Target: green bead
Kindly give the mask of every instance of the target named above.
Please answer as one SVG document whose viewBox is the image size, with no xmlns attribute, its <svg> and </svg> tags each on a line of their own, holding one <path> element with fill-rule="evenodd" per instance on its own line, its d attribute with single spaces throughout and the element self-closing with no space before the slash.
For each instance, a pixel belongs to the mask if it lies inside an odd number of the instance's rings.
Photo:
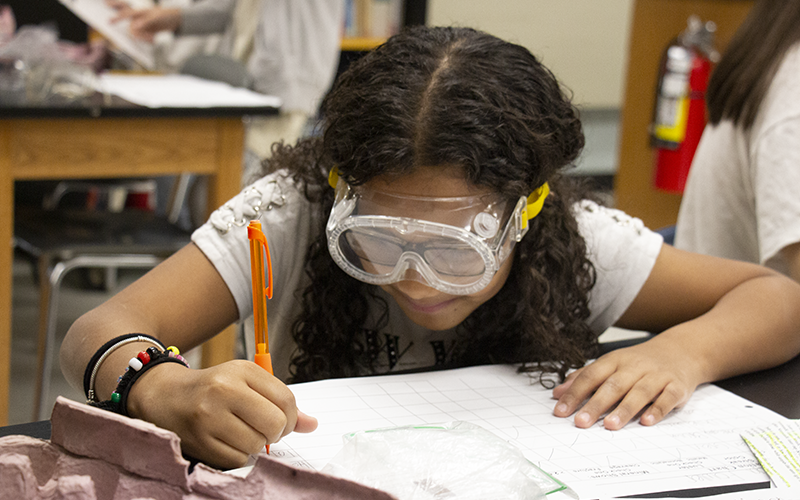
<svg viewBox="0 0 800 500">
<path fill-rule="evenodd" d="M 115 392 L 114 391 L 111 395 L 111 401 L 114 403 L 119 403 L 121 397 L 119 393 Z"/>
</svg>

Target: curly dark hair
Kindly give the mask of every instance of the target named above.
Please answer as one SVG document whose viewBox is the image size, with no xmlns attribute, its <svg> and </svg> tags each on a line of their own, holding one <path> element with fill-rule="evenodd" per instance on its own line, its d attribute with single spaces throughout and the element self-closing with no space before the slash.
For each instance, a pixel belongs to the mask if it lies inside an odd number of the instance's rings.
<svg viewBox="0 0 800 500">
<path fill-rule="evenodd" d="M 307 254 L 307 270 L 311 283 L 302 295 L 304 311 L 293 327 L 298 349 L 291 365 L 293 382 L 373 373 L 372 362 L 360 334 L 367 318 L 369 300 L 379 300 L 374 287 L 347 276 L 328 254 L 324 224 L 333 202 L 333 190 L 327 186 L 327 173 L 334 164 L 350 184 L 360 184 L 381 175 L 401 175 L 419 167 L 460 166 L 471 184 L 489 187 L 515 201 L 548 181 L 552 191 L 539 216 L 532 220 L 529 234 L 515 247 L 512 272 L 502 289 L 457 327 L 458 337 L 451 359 L 453 367 L 492 363 L 523 363 L 522 370 L 559 374 L 562 379 L 568 369 L 580 366 L 596 352 L 597 340 L 586 323 L 589 313 L 587 296 L 595 281 L 594 268 L 587 258 L 586 243 L 579 233 L 572 206 L 588 194 L 588 188 L 559 173 L 576 159 L 585 144 L 578 113 L 553 75 L 527 49 L 473 29 L 416 27 L 401 32 L 357 61 L 342 74 L 323 103 L 324 128 L 322 137 L 303 140 L 293 147 L 277 144 L 265 170 L 288 169 L 305 189 L 305 195 L 321 209 L 319 235 Z M 385 303 L 381 327 L 386 324 L 388 310 Z"/>
</svg>

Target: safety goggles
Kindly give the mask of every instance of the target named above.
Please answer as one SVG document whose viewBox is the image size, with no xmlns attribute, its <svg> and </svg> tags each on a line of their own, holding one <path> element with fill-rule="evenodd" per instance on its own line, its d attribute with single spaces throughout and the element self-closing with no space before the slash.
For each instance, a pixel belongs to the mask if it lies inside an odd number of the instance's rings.
<svg viewBox="0 0 800 500">
<path fill-rule="evenodd" d="M 330 173 L 329 182 L 335 189 L 335 200 L 326 228 L 329 252 L 336 263 L 350 276 L 370 284 L 385 285 L 405 280 L 417 281 L 447 294 L 466 295 L 474 293 L 486 287 L 514 247 L 528 231 L 528 221 L 540 213 L 550 188 L 546 182 L 528 197 L 521 196 L 516 204 L 497 194 L 460 197 L 430 197 L 399 195 L 352 186 L 340 179 L 335 168 Z"/>
</svg>

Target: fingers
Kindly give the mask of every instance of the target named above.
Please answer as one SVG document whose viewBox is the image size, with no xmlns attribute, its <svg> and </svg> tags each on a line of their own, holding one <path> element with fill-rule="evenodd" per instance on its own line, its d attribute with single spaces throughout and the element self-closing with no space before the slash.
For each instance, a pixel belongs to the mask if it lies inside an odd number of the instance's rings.
<svg viewBox="0 0 800 500">
<path fill-rule="evenodd" d="M 193 439 L 182 440 L 181 445 L 184 452 L 191 456 L 202 460 L 209 465 L 223 469 L 228 469 L 242 466 L 246 464 L 249 456 L 260 452 L 266 444 L 266 440 L 264 436 L 233 415 L 227 414 L 229 418 L 222 421 L 219 425 L 205 433 L 196 435 Z"/>
<path fill-rule="evenodd" d="M 645 411 L 640 419 L 641 425 L 653 425 L 663 420 L 671 411 L 684 405 L 692 395 L 692 391 L 680 387 L 676 384 L 669 384 L 651 406 Z"/>
<path fill-rule="evenodd" d="M 554 396 L 559 397 L 554 412 L 555 416 L 566 417 L 573 414 L 581 404 L 593 394 L 603 382 L 607 380 L 611 374 L 615 371 L 616 367 L 613 363 L 598 361 L 582 369 L 582 371 L 554 390 Z M 580 427 L 586 427 L 595 422 L 588 423 L 584 423 L 586 417 L 582 417 L 581 424 L 575 423 Z M 559 389 L 560 397 L 556 396 L 556 389 Z"/>
<path fill-rule="evenodd" d="M 685 374 L 679 369 L 675 369 L 650 359 L 642 358 L 635 350 L 602 357 L 594 363 L 571 375 L 565 382 L 554 389 L 553 394 L 558 400 L 554 409 L 554 416 L 567 417 L 574 414 L 574 424 L 580 428 L 589 428 L 602 418 L 604 427 L 609 430 L 619 430 L 640 414 L 641 425 L 653 425 L 664 419 L 667 414 L 687 401 L 696 387 L 697 382 L 684 380 Z"/>
<path fill-rule="evenodd" d="M 297 421 L 294 432 L 305 433 L 309 433 L 315 430 L 318 426 L 318 422 L 316 418 L 308 415 L 298 410 L 297 415 L 298 416 Z"/>
<path fill-rule="evenodd" d="M 581 373 L 583 369 L 578 369 L 568 375 L 563 383 L 557 386 L 553 390 L 553 398 L 560 399 L 565 392 L 571 387 L 572 383 L 577 376 Z"/>
<path fill-rule="evenodd" d="M 658 385 L 658 381 L 641 379 L 637 379 L 635 375 L 629 375 L 622 372 L 615 372 L 607 377 L 587 402 L 577 413 L 575 417 L 575 425 L 581 428 L 586 428 L 592 425 L 605 413 L 616 405 L 616 409 L 604 419 L 604 426 L 612 431 L 622 427 L 646 405 L 651 402 Z"/>
<path fill-rule="evenodd" d="M 691 392 L 681 388 L 679 384 L 667 382 L 652 376 L 639 381 L 630 389 L 620 403 L 603 420 L 603 424 L 606 429 L 613 430 L 621 429 L 641 411 L 642 415 L 639 420 L 642 425 L 653 425 L 659 422 L 674 409 L 684 403 L 689 397 Z M 587 409 L 588 416 L 596 420 L 599 416 L 595 417 L 594 409 Z M 606 403 L 599 403 L 599 407 Z"/>
<path fill-rule="evenodd" d="M 151 26 L 149 15 L 146 11 L 135 10 L 130 8 L 123 8 L 117 12 L 116 16 L 110 19 L 110 24 L 116 24 L 123 21 L 129 21 L 128 31 L 132 37 L 146 41 L 152 42 L 158 29 L 154 30 Z"/>
<path fill-rule="evenodd" d="M 623 377 L 611 377 L 576 415 L 576 425 L 580 427 L 587 427 L 593 424 L 605 413 L 614 408 L 603 420 L 604 427 L 610 430 L 617 430 L 623 427 L 654 399 L 663 386 L 663 382 L 649 378 L 635 381 L 629 380 L 620 381 Z"/>
<path fill-rule="evenodd" d="M 227 425 L 218 427 L 215 432 L 211 434 L 210 438 L 219 440 L 241 453 L 245 457 L 249 455 L 257 453 L 263 449 L 266 444 L 268 444 L 268 439 L 260 432 L 248 425 L 240 419 L 236 418 L 231 418 Z"/>
<path fill-rule="evenodd" d="M 177 433 L 181 440 L 181 446 L 186 453 L 209 464 L 229 468 L 243 465 L 250 454 L 257 453 L 267 444 L 275 442 L 293 430 L 309 432 L 316 428 L 316 419 L 297 411 L 294 396 L 282 382 L 252 362 L 236 360 L 203 370 L 191 370 L 169 363 L 153 368 L 134 385 L 129 398 L 129 407 L 135 410 L 137 416 Z M 175 395 L 166 401 L 162 397 L 166 392 Z"/>
<path fill-rule="evenodd" d="M 250 374 L 246 380 L 253 392 L 251 400 L 242 402 L 244 407 L 237 410 L 237 414 L 246 422 L 264 434 L 270 443 L 275 442 L 285 435 L 293 431 L 296 425 L 298 414 L 294 395 L 284 384 L 255 364 L 247 362 L 244 367 Z"/>
<path fill-rule="evenodd" d="M 239 449 L 231 446 L 227 443 L 218 439 L 211 439 L 207 448 L 202 452 L 213 458 L 203 460 L 206 464 L 221 470 L 227 470 L 242 467 L 246 464 L 250 455 L 243 452 Z M 205 455 L 192 453 L 189 449 L 185 451 L 192 457 L 202 457 Z"/>
<path fill-rule="evenodd" d="M 118 13 L 108 21 L 112 24 L 116 24 L 120 22 L 131 18 L 136 12 L 131 9 L 122 9 L 116 12 Z"/>
<path fill-rule="evenodd" d="M 132 16 L 136 11 L 126 1 L 120 0 L 106 0 L 105 3 L 115 11 L 115 15 L 108 21 L 112 24 L 115 24 Z"/>
<path fill-rule="evenodd" d="M 233 413 L 258 432 L 265 436 L 268 443 L 273 443 L 293 431 L 308 433 L 316 429 L 318 423 L 315 418 L 298 411 L 294 396 L 287 386 L 255 364 L 248 362 L 241 362 L 241 367 L 246 373 L 247 384 L 251 391 L 235 402 L 232 406 Z"/>
<path fill-rule="evenodd" d="M 155 36 L 159 31 L 176 30 L 180 23 L 180 11 L 177 9 L 168 9 L 156 7 L 145 9 L 134 9 L 124 1 L 114 0 L 107 0 L 107 4 L 113 8 L 116 12 L 109 22 L 115 24 L 125 21 L 129 21 L 128 32 L 135 38 L 152 42 Z"/>
<path fill-rule="evenodd" d="M 132 37 L 149 42 L 153 42 L 155 38 L 155 34 L 161 30 L 153 27 L 149 19 L 144 14 L 140 15 L 134 14 L 130 16 L 130 20 L 129 31 Z"/>
<path fill-rule="evenodd" d="M 156 34 L 162 31 L 175 31 L 179 29 L 182 21 L 182 16 L 180 8 L 170 8 L 154 7 L 152 8 L 136 11 L 130 18 L 130 31 L 132 36 L 148 41 L 152 41 Z"/>
</svg>

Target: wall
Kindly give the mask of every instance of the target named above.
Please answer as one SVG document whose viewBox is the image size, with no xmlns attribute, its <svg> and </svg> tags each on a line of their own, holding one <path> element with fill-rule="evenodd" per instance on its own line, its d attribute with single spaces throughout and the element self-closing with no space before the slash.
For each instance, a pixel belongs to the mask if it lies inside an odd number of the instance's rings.
<svg viewBox="0 0 800 500">
<path fill-rule="evenodd" d="M 585 108 L 619 108 L 622 102 L 624 77 L 628 50 L 629 29 L 633 0 L 428 0 L 427 25 L 459 25 L 477 28 L 524 46 L 541 59 L 574 94 L 575 102 Z"/>
</svg>

